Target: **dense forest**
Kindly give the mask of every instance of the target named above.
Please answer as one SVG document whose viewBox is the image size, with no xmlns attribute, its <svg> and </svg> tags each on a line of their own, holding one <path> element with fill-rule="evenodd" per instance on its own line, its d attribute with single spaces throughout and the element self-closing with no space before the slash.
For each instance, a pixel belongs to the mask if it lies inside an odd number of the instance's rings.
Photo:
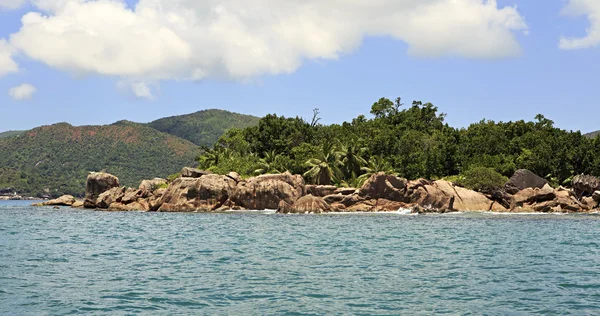
<svg viewBox="0 0 600 316">
<path fill-rule="evenodd" d="M 200 111 L 190 114 L 164 118 L 148 123 L 148 126 L 158 130 L 190 141 L 199 146 L 212 146 L 225 131 L 233 127 L 244 128 L 256 125 L 259 119 L 258 117 L 230 112 L 222 110 L 211 109 Z"/>
<path fill-rule="evenodd" d="M 288 171 L 303 175 L 311 183 L 357 187 L 373 172 L 392 173 L 410 179 L 424 178 L 431 179 L 443 178 L 480 191 L 490 190 L 501 184 L 518 169 L 525 168 L 545 178 L 554 185 L 569 185 L 573 176 L 581 173 L 600 175 L 600 138 L 587 137 L 578 132 L 567 131 L 554 127 L 553 122 L 540 114 L 532 121 L 500 122 L 483 120 L 461 129 L 454 128 L 445 123 L 445 114 L 439 112 L 433 104 L 416 101 L 406 107 L 398 97 L 395 101 L 383 98 L 372 104 L 369 118 L 363 115 L 343 124 L 325 125 L 319 124 L 319 113 L 317 109 L 310 122 L 300 118 L 287 118 L 275 115 L 269 115 L 261 119 L 257 125 L 241 129 L 232 129 L 225 133 L 213 147 L 207 148 L 199 159 L 199 167 L 221 173 L 233 170 L 246 177 L 259 174 Z"/>
</svg>

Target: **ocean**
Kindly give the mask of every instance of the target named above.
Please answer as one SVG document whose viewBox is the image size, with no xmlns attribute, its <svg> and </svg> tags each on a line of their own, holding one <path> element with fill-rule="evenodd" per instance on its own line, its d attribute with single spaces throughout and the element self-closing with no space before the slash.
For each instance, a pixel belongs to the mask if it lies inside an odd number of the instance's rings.
<svg viewBox="0 0 600 316">
<path fill-rule="evenodd" d="M 410 215 L 402 213 L 382 214 L 282 215 L 267 212 L 216 214 L 117 213 L 30 207 L 28 202 L 0 202 L 0 315 L 328 315 L 351 314 L 355 315 L 506 314 L 582 315 L 600 314 L 600 215 L 532 215 L 476 214 Z"/>
</svg>

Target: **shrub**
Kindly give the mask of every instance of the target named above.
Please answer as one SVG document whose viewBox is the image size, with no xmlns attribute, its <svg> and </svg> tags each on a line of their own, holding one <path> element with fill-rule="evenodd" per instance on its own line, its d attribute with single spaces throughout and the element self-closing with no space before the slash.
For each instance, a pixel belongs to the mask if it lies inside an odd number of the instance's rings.
<svg viewBox="0 0 600 316">
<path fill-rule="evenodd" d="M 503 187 L 503 186 L 509 179 L 492 168 L 482 167 L 472 167 L 464 172 L 457 180 L 457 184 L 463 187 L 483 193 L 490 193 Z"/>
</svg>

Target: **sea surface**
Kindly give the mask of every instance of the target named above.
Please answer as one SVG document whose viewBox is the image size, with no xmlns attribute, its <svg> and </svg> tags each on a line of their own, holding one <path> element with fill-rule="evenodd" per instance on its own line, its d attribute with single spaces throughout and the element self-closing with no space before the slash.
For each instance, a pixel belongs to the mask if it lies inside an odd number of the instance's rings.
<svg viewBox="0 0 600 316">
<path fill-rule="evenodd" d="M 350 314 L 359 315 L 502 314 L 587 315 L 600 314 L 600 217 L 592 215 L 527 215 L 459 214 L 438 215 L 372 214 L 290 216 L 264 213 L 201 214 L 116 213 L 29 207 L 30 202 L 0 202 L 0 315 L 282 315 L 325 315 Z"/>
</svg>

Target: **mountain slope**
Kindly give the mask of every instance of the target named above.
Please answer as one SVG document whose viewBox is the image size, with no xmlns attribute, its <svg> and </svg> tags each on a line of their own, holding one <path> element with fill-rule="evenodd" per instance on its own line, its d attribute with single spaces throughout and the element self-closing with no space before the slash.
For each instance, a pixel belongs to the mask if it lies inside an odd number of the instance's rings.
<svg viewBox="0 0 600 316">
<path fill-rule="evenodd" d="M 595 131 L 590 133 L 585 134 L 584 136 L 591 138 L 595 138 L 596 136 L 600 135 L 600 129 L 599 131 Z"/>
<path fill-rule="evenodd" d="M 5 138 L 15 136 L 21 135 L 26 131 L 8 131 L 4 132 L 1 132 L 0 134 L 0 138 Z"/>
<path fill-rule="evenodd" d="M 19 137 L 0 138 L 0 187 L 14 187 L 20 192 L 35 195 L 49 194 L 53 196 L 64 194 L 80 195 L 84 193 L 85 181 L 88 172 L 104 170 L 118 176 L 123 185 L 137 186 L 142 179 L 167 176 L 179 171 L 184 166 L 195 165 L 195 159 L 199 153 L 199 149 L 195 144 L 177 137 L 160 132 L 142 124 L 123 121 L 108 126 L 87 126 L 75 127 L 65 123 L 39 127 L 24 133 Z"/>
<path fill-rule="evenodd" d="M 170 117 L 160 119 L 147 124 L 149 126 L 157 130 L 177 136 L 190 141 L 200 146 L 212 146 L 225 131 L 232 128 L 244 128 L 258 124 L 259 118 L 254 116 L 246 115 L 220 110 L 211 109 L 213 110 L 205 110 L 190 114 Z"/>
</svg>

